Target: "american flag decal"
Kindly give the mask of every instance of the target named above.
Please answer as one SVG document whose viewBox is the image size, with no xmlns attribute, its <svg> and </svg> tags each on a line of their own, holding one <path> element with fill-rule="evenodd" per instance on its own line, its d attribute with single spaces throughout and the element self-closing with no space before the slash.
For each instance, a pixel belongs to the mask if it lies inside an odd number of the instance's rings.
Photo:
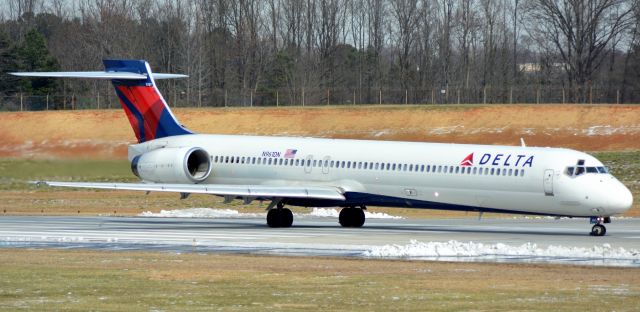
<svg viewBox="0 0 640 312">
<path fill-rule="evenodd" d="M 294 158 L 297 152 L 297 149 L 287 149 L 284 155 L 284 158 Z"/>
</svg>

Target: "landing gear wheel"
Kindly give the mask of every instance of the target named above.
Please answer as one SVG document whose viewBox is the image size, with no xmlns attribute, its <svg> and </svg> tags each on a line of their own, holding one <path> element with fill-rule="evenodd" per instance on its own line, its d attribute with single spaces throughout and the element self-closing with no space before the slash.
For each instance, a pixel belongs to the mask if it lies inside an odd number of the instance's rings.
<svg viewBox="0 0 640 312">
<path fill-rule="evenodd" d="M 597 224 L 593 226 L 590 234 L 592 236 L 604 236 L 606 232 L 606 228 L 604 225 L 600 224 Z"/>
<path fill-rule="evenodd" d="M 281 227 L 290 227 L 292 226 L 293 218 L 293 214 L 291 210 L 287 208 L 283 208 L 285 209 L 281 209 L 282 218 L 282 222 Z"/>
<path fill-rule="evenodd" d="M 344 208 L 340 211 L 339 218 L 339 222 L 341 226 L 346 227 L 362 227 L 365 222 L 365 215 L 363 209 L 350 207 L 351 208 Z"/>
<path fill-rule="evenodd" d="M 279 214 L 277 209 L 272 209 L 267 212 L 267 225 L 270 227 L 279 227 L 278 220 Z"/>
<path fill-rule="evenodd" d="M 272 209 L 268 211 L 267 216 L 267 225 L 272 228 L 281 227 L 291 227 L 293 220 L 293 215 L 290 209 L 284 208 L 277 209 Z"/>
</svg>

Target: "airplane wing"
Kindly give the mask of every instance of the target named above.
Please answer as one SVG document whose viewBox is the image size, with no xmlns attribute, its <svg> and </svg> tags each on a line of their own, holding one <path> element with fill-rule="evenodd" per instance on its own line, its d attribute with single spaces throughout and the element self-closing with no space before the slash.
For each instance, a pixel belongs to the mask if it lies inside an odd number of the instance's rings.
<svg viewBox="0 0 640 312">
<path fill-rule="evenodd" d="M 36 184 L 42 184 L 59 187 L 91 188 L 96 189 L 131 190 L 140 191 L 174 192 L 179 193 L 195 193 L 216 195 L 261 198 L 304 198 L 336 200 L 345 200 L 342 190 L 336 187 L 322 186 L 280 186 L 258 185 L 231 185 L 209 184 L 161 184 L 139 183 L 77 182 L 68 182 L 40 181 Z"/>
</svg>

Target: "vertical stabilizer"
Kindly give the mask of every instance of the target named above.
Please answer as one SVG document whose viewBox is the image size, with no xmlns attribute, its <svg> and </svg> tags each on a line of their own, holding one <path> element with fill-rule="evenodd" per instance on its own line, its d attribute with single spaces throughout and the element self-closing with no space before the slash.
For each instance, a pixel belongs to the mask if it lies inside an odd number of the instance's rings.
<svg viewBox="0 0 640 312">
<path fill-rule="evenodd" d="M 155 83 L 153 75 L 147 62 L 140 60 L 104 60 L 105 70 L 108 73 L 131 73 L 145 75 L 147 79 L 111 79 L 122 106 L 134 131 L 139 143 L 170 136 L 189 134 L 194 133 L 180 125 L 160 93 Z"/>
</svg>

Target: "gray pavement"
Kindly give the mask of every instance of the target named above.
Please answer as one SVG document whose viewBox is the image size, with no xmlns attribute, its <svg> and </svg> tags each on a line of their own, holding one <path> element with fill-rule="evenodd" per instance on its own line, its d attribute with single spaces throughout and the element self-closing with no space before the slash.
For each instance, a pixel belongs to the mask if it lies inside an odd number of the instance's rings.
<svg viewBox="0 0 640 312">
<path fill-rule="evenodd" d="M 403 258 L 456 261 L 498 261 L 553 262 L 608 265 L 640 266 L 640 254 L 632 252 L 640 249 L 640 219 L 617 219 L 607 226 L 607 235 L 603 237 L 594 237 L 587 235 L 591 227 L 586 219 L 519 218 L 511 219 L 405 219 L 401 220 L 381 219 L 369 219 L 363 228 L 341 228 L 335 218 L 297 216 L 292 228 L 278 229 L 268 228 L 261 217 L 218 218 L 212 219 L 135 217 L 1 216 L 0 221 L 0 247 L 73 248 L 85 248 L 113 250 L 158 250 L 176 252 L 228 252 L 289 255 L 363 257 L 374 248 L 389 245 L 407 246 L 413 240 L 424 243 L 453 241 L 516 246 L 531 244 L 543 249 L 553 245 L 567 249 L 567 255 L 552 254 L 515 256 L 511 254 L 497 254 L 481 256 L 463 253 L 455 257 L 441 257 L 428 254 L 410 255 L 399 255 Z M 574 248 L 590 248 L 603 245 L 610 249 L 622 248 L 632 253 L 622 261 L 615 255 L 599 259 L 575 256 Z"/>
</svg>

